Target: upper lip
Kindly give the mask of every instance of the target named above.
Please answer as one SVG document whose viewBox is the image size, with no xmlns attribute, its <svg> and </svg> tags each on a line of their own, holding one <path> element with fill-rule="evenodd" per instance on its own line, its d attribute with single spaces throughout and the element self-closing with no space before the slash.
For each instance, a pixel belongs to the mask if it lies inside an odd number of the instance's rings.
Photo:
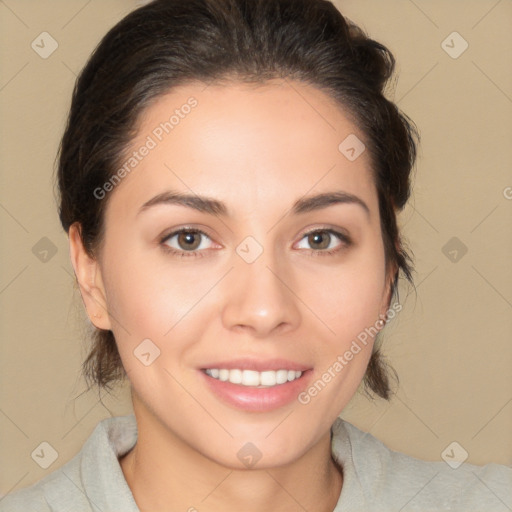
<svg viewBox="0 0 512 512">
<path fill-rule="evenodd" d="M 201 366 L 201 369 L 229 369 L 252 370 L 260 372 L 269 370 L 276 371 L 282 369 L 301 371 L 305 371 L 311 368 L 310 366 L 284 359 L 266 359 L 266 360 L 250 358 L 239 358 L 209 363 Z"/>
</svg>

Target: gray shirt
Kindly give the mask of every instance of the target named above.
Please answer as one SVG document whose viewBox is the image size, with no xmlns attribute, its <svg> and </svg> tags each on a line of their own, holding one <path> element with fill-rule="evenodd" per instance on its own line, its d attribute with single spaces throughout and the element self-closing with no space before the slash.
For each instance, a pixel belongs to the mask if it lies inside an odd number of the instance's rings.
<svg viewBox="0 0 512 512">
<path fill-rule="evenodd" d="M 495 464 L 477 466 L 464 463 L 455 470 L 444 461 L 426 462 L 389 449 L 379 440 L 338 417 L 332 427 L 332 455 L 343 468 L 344 479 L 341 493 L 334 512 L 360 512 L 461 511 L 510 512 L 512 508 L 512 467 Z M 28 488 L 19 490 L 0 499 L 0 512 L 139 512 L 118 460 L 135 445 L 137 438 L 136 416 L 132 415 L 108 418 L 98 424 L 77 455 L 65 464 Z"/>
</svg>

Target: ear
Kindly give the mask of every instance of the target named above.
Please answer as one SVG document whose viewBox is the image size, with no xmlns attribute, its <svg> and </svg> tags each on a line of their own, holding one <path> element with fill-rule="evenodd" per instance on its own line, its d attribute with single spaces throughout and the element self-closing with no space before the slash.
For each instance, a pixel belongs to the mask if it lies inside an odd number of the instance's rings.
<svg viewBox="0 0 512 512">
<path fill-rule="evenodd" d="M 395 262 L 390 268 L 386 275 L 386 280 L 382 298 L 381 310 L 380 311 L 379 316 L 384 322 L 382 328 L 385 324 L 387 311 L 390 309 L 392 296 L 393 296 L 393 284 L 396 276 L 399 269 Z"/>
<path fill-rule="evenodd" d="M 69 244 L 71 261 L 80 290 L 81 296 L 88 315 L 90 320 L 97 328 L 105 330 L 111 330 L 111 324 L 107 309 L 105 290 L 98 261 L 88 255 L 83 245 L 80 223 L 76 222 L 69 227 Z"/>
</svg>

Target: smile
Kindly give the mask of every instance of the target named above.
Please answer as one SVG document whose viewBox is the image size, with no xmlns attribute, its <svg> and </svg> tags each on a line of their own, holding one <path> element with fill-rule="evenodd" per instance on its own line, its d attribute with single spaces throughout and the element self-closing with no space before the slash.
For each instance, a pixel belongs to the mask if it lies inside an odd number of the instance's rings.
<svg viewBox="0 0 512 512">
<path fill-rule="evenodd" d="M 272 387 L 293 381 L 301 377 L 303 372 L 296 370 L 280 369 L 276 371 L 271 370 L 259 372 L 252 370 L 230 369 L 224 369 L 213 368 L 202 370 L 209 376 L 221 381 L 227 381 L 233 384 L 237 384 L 250 387 Z"/>
</svg>

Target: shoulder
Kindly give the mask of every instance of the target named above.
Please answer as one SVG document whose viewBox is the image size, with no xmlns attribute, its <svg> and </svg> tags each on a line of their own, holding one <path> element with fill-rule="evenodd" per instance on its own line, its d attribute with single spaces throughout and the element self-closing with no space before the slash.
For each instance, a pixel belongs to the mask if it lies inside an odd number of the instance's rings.
<svg viewBox="0 0 512 512">
<path fill-rule="evenodd" d="M 135 443 L 137 435 L 135 419 L 133 415 L 105 419 L 98 424 L 77 455 L 65 464 L 31 486 L 9 494 L 0 499 L 0 512 L 59 512 L 70 511 L 97 512 L 98 509 L 106 512 L 119 504 L 127 511 L 136 510 L 132 495 L 122 473 L 117 457 L 127 452 Z"/>
<path fill-rule="evenodd" d="M 56 510 L 80 510 L 89 511 L 86 501 L 85 503 L 79 479 L 79 465 L 80 457 L 78 454 L 66 464 L 43 478 L 31 486 L 21 489 L 7 495 L 0 499 L 0 512 L 52 512 Z M 56 495 L 58 495 L 58 499 L 59 509 L 54 509 L 51 502 Z"/>
<path fill-rule="evenodd" d="M 461 511 L 466 510 L 509 511 L 512 506 L 510 491 L 512 487 L 512 467 L 496 464 L 480 466 L 465 463 L 448 465 L 445 461 L 424 461 L 390 449 L 378 439 L 338 417 L 333 427 L 333 454 L 352 475 L 348 476 L 349 483 L 368 501 L 368 510 L 374 510 L 376 504 L 404 510 L 440 510 Z"/>
</svg>

